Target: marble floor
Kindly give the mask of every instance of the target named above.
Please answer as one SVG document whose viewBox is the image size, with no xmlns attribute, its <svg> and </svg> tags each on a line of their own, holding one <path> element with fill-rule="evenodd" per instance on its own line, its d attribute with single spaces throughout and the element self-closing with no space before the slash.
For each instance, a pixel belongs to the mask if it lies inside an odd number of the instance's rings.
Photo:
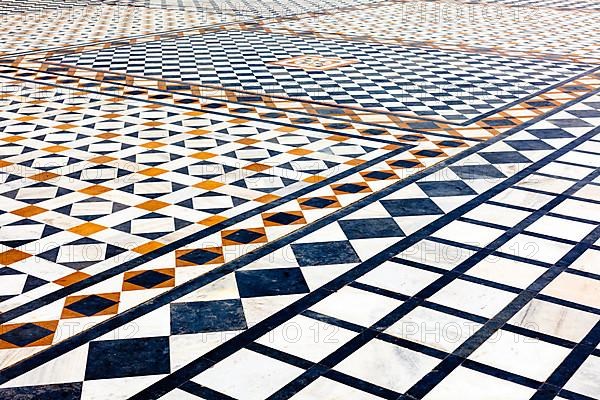
<svg viewBox="0 0 600 400">
<path fill-rule="evenodd" d="M 596 0 L 461 0 L 450 2 L 410 0 L 8 0 L 0 2 L 0 400 L 109 400 L 117 399 L 206 400 L 378 400 L 551 400 L 600 400 L 600 2 Z"/>
</svg>

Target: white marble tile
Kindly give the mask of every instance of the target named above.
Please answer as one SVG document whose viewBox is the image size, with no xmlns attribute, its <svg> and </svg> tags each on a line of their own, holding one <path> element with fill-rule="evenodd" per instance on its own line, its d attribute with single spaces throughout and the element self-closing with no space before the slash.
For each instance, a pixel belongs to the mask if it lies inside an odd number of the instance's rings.
<svg viewBox="0 0 600 400">
<path fill-rule="evenodd" d="M 450 353 L 453 351 L 481 327 L 481 324 L 458 317 L 423 307 L 419 307 L 412 311 L 388 328 L 385 332 L 391 335 L 399 337 Z"/>
<path fill-rule="evenodd" d="M 529 175 L 514 186 L 528 188 L 536 190 L 559 194 L 562 193 L 573 185 L 573 182 L 569 180 L 556 178 L 552 178 L 541 175 L 535 174 Z"/>
<path fill-rule="evenodd" d="M 332 294 L 310 308 L 313 311 L 367 327 L 370 326 L 400 305 L 400 301 L 347 286 Z"/>
<path fill-rule="evenodd" d="M 514 299 L 515 294 L 501 290 L 461 280 L 455 280 L 429 298 L 430 301 L 446 306 L 458 309 L 489 318 L 493 317 Z"/>
<path fill-rule="evenodd" d="M 492 198 L 493 201 L 534 209 L 538 209 L 553 199 L 553 196 L 525 191 L 512 188 L 509 188 L 500 193 Z"/>
<path fill-rule="evenodd" d="M 529 400 L 536 390 L 530 388 L 462 367 L 458 367 L 457 369 L 451 372 L 448 376 L 423 398 L 423 400 L 447 400 L 451 399 L 474 400 Z"/>
<path fill-rule="evenodd" d="M 574 196 L 583 198 L 588 199 L 595 200 L 600 199 L 600 186 L 596 185 L 589 184 L 587 185 L 575 192 Z"/>
<path fill-rule="evenodd" d="M 441 275 L 433 272 L 396 263 L 391 261 L 387 261 L 366 274 L 357 280 L 358 282 L 381 288 L 406 295 L 412 296 L 439 278 Z"/>
<path fill-rule="evenodd" d="M 553 237 L 576 241 L 580 241 L 592 231 L 596 226 L 596 225 L 573 221 L 551 216 L 543 216 L 528 227 L 525 231 L 537 233 Z M 580 216 L 582 210 L 587 210 L 580 207 Z"/>
<path fill-rule="evenodd" d="M 551 163 L 539 169 L 539 172 L 542 173 L 563 177 L 575 179 L 582 179 L 593 171 L 593 169 L 588 167 L 582 167 L 555 162 L 551 162 Z"/>
<path fill-rule="evenodd" d="M 523 262 L 516 261 L 503 257 L 492 255 L 485 258 L 467 271 L 467 274 L 475 277 L 523 289 L 527 287 L 548 269 Z"/>
<path fill-rule="evenodd" d="M 434 237 L 450 240 L 455 242 L 464 243 L 482 248 L 485 247 L 505 232 L 503 230 L 482 226 L 466 222 L 455 220 L 434 233 Z"/>
<path fill-rule="evenodd" d="M 600 275 L 600 250 L 588 249 L 576 260 L 570 265 L 570 269 L 571 268 Z"/>
<path fill-rule="evenodd" d="M 535 339 L 516 334 L 503 330 L 499 330 L 483 344 L 468 358 L 476 361 L 510 372 L 541 381 L 545 381 L 559 364 L 560 364 L 569 353 L 570 349 L 558 346 Z"/>
<path fill-rule="evenodd" d="M 529 304 L 522 309 L 508 321 L 511 324 L 576 342 L 580 342 L 596 324 L 600 320 L 600 316 L 590 313 L 556 304 L 544 301 L 533 299 Z"/>
<path fill-rule="evenodd" d="M 88 349 L 88 343 L 73 350 L 35 368 L 1 385 L 1 388 L 26 386 L 56 384 L 74 382 L 80 382 L 84 380 L 85 368 L 82 367 L 86 364 Z M 72 366 L 79 366 L 77 369 Z"/>
<path fill-rule="evenodd" d="M 572 199 L 567 199 L 560 204 L 551 211 L 554 213 L 569 216 L 577 218 L 581 218 L 593 221 L 600 221 L 600 204 L 593 203 L 580 200 Z M 595 198 L 597 201 L 600 197 L 599 198 Z"/>
<path fill-rule="evenodd" d="M 356 333 L 333 325 L 328 324 L 303 316 L 296 316 L 258 339 L 257 342 L 266 346 L 315 362 L 319 362 L 328 355 L 336 350 L 356 335 Z"/>
<path fill-rule="evenodd" d="M 540 292 L 543 294 L 567 300 L 592 307 L 600 308 L 600 296 L 597 295 L 600 293 L 600 281 L 593 279 L 563 272 L 546 287 Z"/>
<path fill-rule="evenodd" d="M 163 378 L 166 375 L 148 375 L 146 376 L 138 376 L 122 378 L 110 379 L 89 380 L 84 382 L 82 387 L 81 400 L 102 400 L 106 399 L 117 400 L 124 400 L 128 398 Z"/>
<path fill-rule="evenodd" d="M 503 225 L 508 227 L 512 227 L 531 214 L 528 212 L 514 209 L 485 203 L 466 213 L 464 217 L 475 219 L 481 221 Z"/>
<path fill-rule="evenodd" d="M 249 400 L 263 400 L 303 372 L 301 369 L 246 349 L 242 349 L 191 380 L 195 382 L 235 398 Z"/>
<path fill-rule="evenodd" d="M 567 383 L 565 389 L 596 399 L 600 398 L 600 357 L 594 356 L 593 355 L 588 357 Z"/>
<path fill-rule="evenodd" d="M 327 378 L 320 377 L 305 388 L 290 398 L 292 400 L 358 400 L 376 400 L 381 398 Z"/>
<path fill-rule="evenodd" d="M 193 334 L 173 335 L 169 337 L 169 352 L 171 372 L 181 368 L 238 335 L 242 331 L 224 331 L 220 332 L 212 332 Z"/>
<path fill-rule="evenodd" d="M 449 270 L 459 265 L 475 253 L 473 250 L 466 249 L 439 243 L 427 240 L 423 240 L 408 248 L 396 256 L 399 258 L 409 260 L 428 265 Z"/>
<path fill-rule="evenodd" d="M 499 252 L 528 259 L 532 259 L 550 264 L 554 264 L 568 253 L 572 249 L 573 245 L 540 238 L 525 234 L 518 234 L 503 245 L 498 250 Z"/>
<path fill-rule="evenodd" d="M 204 398 L 193 395 L 184 391 L 180 389 L 176 389 L 159 398 L 159 400 L 204 400 Z"/>
<path fill-rule="evenodd" d="M 404 392 L 435 367 L 441 360 L 392 344 L 375 339 L 369 342 L 337 365 L 334 369 L 352 376 L 391 390 L 399 392 Z"/>
</svg>

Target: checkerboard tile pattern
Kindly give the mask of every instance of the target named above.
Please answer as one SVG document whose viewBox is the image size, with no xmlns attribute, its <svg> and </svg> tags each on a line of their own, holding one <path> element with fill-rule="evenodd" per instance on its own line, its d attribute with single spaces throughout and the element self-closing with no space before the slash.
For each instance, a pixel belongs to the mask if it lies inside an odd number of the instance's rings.
<svg viewBox="0 0 600 400">
<path fill-rule="evenodd" d="M 154 9 L 99 3 L 83 2 L 83 6 L 36 10 L 29 9 L 31 2 L 27 2 L 27 13 L 10 12 L 0 17 L 0 57 L 6 57 L 19 53 L 64 47 L 79 46 L 100 41 L 113 40 L 170 31 L 224 23 L 245 19 L 238 16 L 212 13 L 205 11 L 191 11 L 171 9 Z M 53 1 L 54 6 L 59 3 Z M 52 30 L 47 29 L 52 25 Z"/>
<path fill-rule="evenodd" d="M 331 38 L 337 36 L 351 40 L 355 38 L 389 44 L 395 43 L 422 47 L 481 53 L 503 54 L 513 56 L 573 60 L 589 60 L 597 65 L 600 54 L 597 44 L 595 28 L 600 22 L 600 17 L 597 12 L 574 12 L 544 8 L 542 2 L 535 2 L 537 7 L 528 7 L 522 2 L 511 4 L 507 2 L 454 2 L 448 3 L 408 1 L 390 3 L 381 6 L 358 9 L 342 13 L 329 13 L 318 18 L 310 17 L 284 20 L 280 22 L 264 21 L 261 26 L 272 32 L 307 34 Z M 600 3 L 588 4 L 577 1 L 577 5 L 588 11 L 594 10 Z"/>
<path fill-rule="evenodd" d="M 154 300 L 130 309 L 132 319 L 98 325 L 97 337 L 43 365 L 43 351 L 39 357 L 48 385 L 30 388 L 39 372 L 32 371 L 4 384 L 5 395 L 36 390 L 76 393 L 74 398 L 117 394 L 173 398 L 177 396 L 237 398 L 301 397 L 333 393 L 361 398 L 446 398 L 460 393 L 478 399 L 491 387 L 507 396 L 528 398 L 537 393 L 560 393 L 566 396 L 597 395 L 593 385 L 600 310 L 593 294 L 598 280 L 593 261 L 597 256 L 600 222 L 594 214 L 600 171 L 597 124 L 600 119 L 598 97 L 592 97 L 533 125 L 408 181 L 400 181 L 380 195 L 375 194 L 327 219 L 307 225 L 306 231 L 282 240 L 279 245 L 243 256 L 233 270 L 219 268 L 227 253 L 195 243 L 199 247 L 174 254 L 180 264 L 174 269 L 202 267 L 213 271 L 193 279 Z M 261 226 L 256 218 L 242 222 L 220 239 L 249 245 L 260 240 Z M 168 258 L 161 258 L 140 266 L 137 281 L 162 284 L 170 279 L 169 272 L 156 270 Z M 293 224 L 305 217 L 281 205 L 275 214 L 262 215 L 262 229 L 282 223 Z M 101 313 L 113 304 L 107 293 L 80 305 L 81 299 L 68 300 L 69 308 Z M 42 322 L 19 320 L 38 334 L 30 337 L 48 341 Z M 322 194 L 300 204 L 325 208 L 333 203 Z M 49 367 L 64 364 L 87 365 L 77 371 L 51 373 Z M 160 298 L 173 299 L 160 306 Z M 576 366 L 567 361 L 576 356 Z"/>
<path fill-rule="evenodd" d="M 110 72 L 159 78 L 176 82 L 194 83 L 244 92 L 250 94 L 262 94 L 361 109 L 389 112 L 453 122 L 461 122 L 469 120 L 589 70 L 592 66 L 557 61 L 533 60 L 432 50 L 372 43 L 320 39 L 249 31 L 227 30 L 201 35 L 48 58 L 46 62 Z M 318 71 L 283 65 L 286 60 L 308 55 L 339 59 L 349 65 L 342 65 L 338 68 Z"/>
<path fill-rule="evenodd" d="M 498 3 L 513 6 L 544 8 L 552 8 L 574 10 L 596 11 L 600 9 L 600 3 L 594 0 L 587 0 L 574 2 L 561 0 L 543 0 L 539 1 L 529 0 L 484 0 L 480 3 L 489 4 L 493 4 Z"/>
<path fill-rule="evenodd" d="M 343 0 L 339 1 L 323 0 L 319 1 L 313 0 L 281 0 L 268 2 L 251 0 L 238 1 L 228 0 L 221 1 L 213 0 L 116 0 L 119 4 L 123 4 L 153 8 L 186 9 L 203 9 L 211 12 L 262 17 L 286 17 L 299 14 L 312 13 L 318 13 L 333 10 L 338 10 L 358 5 L 371 3 L 367 0 Z"/>
</svg>

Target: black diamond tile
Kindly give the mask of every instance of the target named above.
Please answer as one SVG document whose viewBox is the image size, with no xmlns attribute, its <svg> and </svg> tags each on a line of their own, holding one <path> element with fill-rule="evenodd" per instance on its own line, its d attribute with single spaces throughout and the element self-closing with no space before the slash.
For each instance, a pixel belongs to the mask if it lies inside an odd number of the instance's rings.
<svg viewBox="0 0 600 400">
<path fill-rule="evenodd" d="M 444 213 L 430 198 L 417 198 L 415 199 L 402 199 L 382 200 L 381 203 L 391 216 L 398 217 L 428 215 L 439 215 Z"/>
<path fill-rule="evenodd" d="M 337 241 L 333 242 L 303 243 L 290 245 L 291 246 L 297 261 L 300 266 L 310 266 L 327 265 L 351 263 L 357 263 L 361 261 L 349 241 Z"/>
<path fill-rule="evenodd" d="M 346 183 L 336 187 L 335 190 L 338 191 L 349 193 L 358 193 L 365 189 L 366 187 L 367 186 L 350 183 Z"/>
<path fill-rule="evenodd" d="M 488 153 L 482 152 L 478 154 L 489 162 L 495 164 L 520 163 L 532 163 L 529 159 L 520 153 L 516 151 L 502 151 L 498 152 L 490 152 Z"/>
<path fill-rule="evenodd" d="M 69 383 L 29 386 L 23 386 L 11 388 L 6 388 L 0 389 L 0 400 L 38 400 L 81 400 L 82 384 L 80 381 L 75 383 Z"/>
<path fill-rule="evenodd" d="M 279 269 L 237 271 L 235 275 L 239 292 L 242 298 L 283 295 L 307 293 L 309 289 L 300 268 L 281 268 Z"/>
<path fill-rule="evenodd" d="M 85 376 L 86 380 L 118 378 L 136 376 L 166 374 L 170 372 L 169 337 L 152 337 L 150 338 L 97 341 L 93 341 L 89 344 L 89 348 Z"/>
<path fill-rule="evenodd" d="M 251 243 L 262 236 L 262 234 L 252 231 L 244 229 L 237 230 L 239 231 L 231 233 L 224 237 L 224 238 L 234 242 L 245 244 Z"/>
<path fill-rule="evenodd" d="M 345 220 L 337 221 L 348 239 L 382 238 L 387 237 L 401 237 L 405 236 L 403 232 L 392 218 L 373 218 L 369 219 Z"/>
<path fill-rule="evenodd" d="M 325 208 L 336 202 L 336 201 L 330 199 L 320 198 L 316 197 L 318 198 L 312 198 L 305 201 L 301 204 L 309 207 L 318 208 Z"/>
<path fill-rule="evenodd" d="M 302 217 L 297 215 L 296 215 L 283 212 L 279 212 L 264 219 L 266 220 L 277 224 L 284 225 L 288 225 L 293 223 L 303 218 Z"/>
<path fill-rule="evenodd" d="M 8 342 L 19 347 L 24 347 L 41 339 L 53 333 L 52 331 L 47 329 L 31 323 L 27 323 L 17 328 L 13 329 L 8 332 L 4 333 L 0 336 L 0 340 Z"/>
<path fill-rule="evenodd" d="M 421 164 L 421 163 L 417 161 L 405 160 L 398 160 L 391 163 L 390 164 L 391 166 L 399 168 L 411 168 L 422 165 Z"/>
<path fill-rule="evenodd" d="M 573 138 L 574 136 L 566 131 L 562 129 L 558 128 L 549 128 L 545 129 L 528 129 L 527 132 L 541 139 L 556 139 Z"/>
<path fill-rule="evenodd" d="M 156 286 L 173 278 L 171 276 L 155 271 L 151 270 L 149 271 L 145 271 L 142 273 L 132 277 L 126 280 L 126 282 L 148 289 Z"/>
<path fill-rule="evenodd" d="M 497 178 L 505 178 L 506 176 L 500 171 L 492 165 L 488 164 L 478 165 L 474 165 L 452 166 L 449 168 L 455 173 L 462 179 L 474 179 Z"/>
<path fill-rule="evenodd" d="M 423 157 L 437 157 L 444 153 L 440 152 L 442 151 L 430 150 L 423 150 L 416 152 L 415 155 Z"/>
<path fill-rule="evenodd" d="M 244 312 L 240 299 L 230 299 L 228 300 L 207 301 L 201 302 L 176 303 L 171 304 L 170 310 L 171 326 L 171 334 L 175 335 L 201 333 L 204 332 L 216 332 L 242 330 L 247 328 Z"/>
<path fill-rule="evenodd" d="M 203 249 L 196 249 L 188 253 L 179 257 L 179 259 L 188 262 L 198 265 L 203 265 L 212 261 L 221 256 L 221 254 L 213 252 Z"/>
<path fill-rule="evenodd" d="M 380 171 L 373 171 L 364 175 L 365 179 L 366 178 L 377 180 L 384 180 L 396 175 L 392 173 Z"/>
<path fill-rule="evenodd" d="M 429 196 L 432 197 L 460 196 L 473 195 L 477 194 L 473 189 L 463 182 L 458 180 L 452 181 L 426 182 L 420 182 L 416 184 Z"/>
<path fill-rule="evenodd" d="M 117 302 L 95 295 L 91 295 L 80 300 L 64 307 L 67 309 L 86 316 L 91 316 L 96 314 L 118 303 Z"/>
</svg>

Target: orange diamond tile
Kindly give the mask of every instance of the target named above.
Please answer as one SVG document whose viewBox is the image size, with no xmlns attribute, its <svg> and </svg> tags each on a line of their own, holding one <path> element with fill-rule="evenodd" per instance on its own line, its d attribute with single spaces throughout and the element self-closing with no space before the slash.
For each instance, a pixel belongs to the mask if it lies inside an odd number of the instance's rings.
<svg viewBox="0 0 600 400">
<path fill-rule="evenodd" d="M 64 146 L 56 145 L 55 146 L 51 146 L 41 149 L 42 150 L 53 153 L 63 152 L 61 151 L 69 150 L 69 148 Z"/>
<path fill-rule="evenodd" d="M 144 209 L 148 211 L 155 211 L 168 206 L 171 204 L 164 202 L 156 200 L 150 200 L 145 202 L 144 202 L 135 206 L 138 208 Z"/>
<path fill-rule="evenodd" d="M 141 147 L 152 149 L 158 148 L 166 146 L 166 144 L 164 143 L 153 141 L 141 145 Z"/>
<path fill-rule="evenodd" d="M 152 167 L 153 168 L 149 168 L 139 171 L 139 173 L 148 176 L 157 176 L 170 171 L 159 168 L 156 168 Z"/>
<path fill-rule="evenodd" d="M 109 156 L 99 156 L 90 159 L 87 161 L 99 164 L 106 164 L 115 160 L 117 159 Z"/>
<path fill-rule="evenodd" d="M 43 172 L 30 176 L 29 179 L 39 181 L 45 181 L 53 179 L 59 177 L 60 175 L 50 172 Z"/>
<path fill-rule="evenodd" d="M 270 203 L 280 198 L 281 197 L 276 195 L 270 194 L 266 194 L 254 200 L 256 201 L 267 204 L 268 203 Z"/>
<path fill-rule="evenodd" d="M 121 136 L 115 133 L 106 132 L 101 134 L 96 135 L 96 137 L 101 138 L 106 140 L 111 139 L 115 137 Z"/>
<path fill-rule="evenodd" d="M 15 249 L 11 249 L 4 252 L 0 253 L 0 264 L 5 265 L 9 265 L 23 260 L 28 258 L 32 256 L 31 254 Z"/>
<path fill-rule="evenodd" d="M 45 209 L 37 206 L 31 205 L 13 211 L 10 213 L 26 218 L 40 214 L 47 211 L 49 211 Z"/>
<path fill-rule="evenodd" d="M 106 229 L 108 228 L 98 224 L 97 224 L 90 222 L 89 222 L 67 229 L 71 232 L 82 236 L 89 236 Z"/>
<path fill-rule="evenodd" d="M 78 271 L 71 274 L 56 280 L 53 282 L 55 283 L 62 286 L 66 287 L 78 282 L 82 281 L 90 277 L 90 275 L 86 273 L 80 272 L 82 271 Z"/>
<path fill-rule="evenodd" d="M 267 170 L 273 167 L 263 164 L 258 163 L 254 163 L 244 167 L 244 169 L 252 171 L 259 172 Z"/>
<path fill-rule="evenodd" d="M 209 152 L 197 152 L 199 153 L 192 154 L 190 157 L 203 160 L 212 158 L 216 156 L 217 155 Z"/>
<path fill-rule="evenodd" d="M 212 226 L 227 220 L 227 218 L 218 215 L 214 215 L 198 222 L 199 224 L 207 226 Z"/>
<path fill-rule="evenodd" d="M 131 250 L 140 254 L 146 254 L 164 246 L 164 244 L 155 241 L 151 241 L 136 247 Z"/>
<path fill-rule="evenodd" d="M 90 195 L 97 195 L 113 190 L 109 188 L 101 185 L 91 185 L 93 186 L 79 190 L 79 192 Z"/>
<path fill-rule="evenodd" d="M 208 190 L 212 190 L 220 187 L 225 185 L 222 183 L 210 180 L 208 180 L 192 185 L 197 188 Z"/>
<path fill-rule="evenodd" d="M 290 154 L 297 155 L 307 155 L 313 153 L 313 151 L 305 149 L 300 148 L 297 148 L 295 149 L 290 150 L 286 153 Z"/>
</svg>

